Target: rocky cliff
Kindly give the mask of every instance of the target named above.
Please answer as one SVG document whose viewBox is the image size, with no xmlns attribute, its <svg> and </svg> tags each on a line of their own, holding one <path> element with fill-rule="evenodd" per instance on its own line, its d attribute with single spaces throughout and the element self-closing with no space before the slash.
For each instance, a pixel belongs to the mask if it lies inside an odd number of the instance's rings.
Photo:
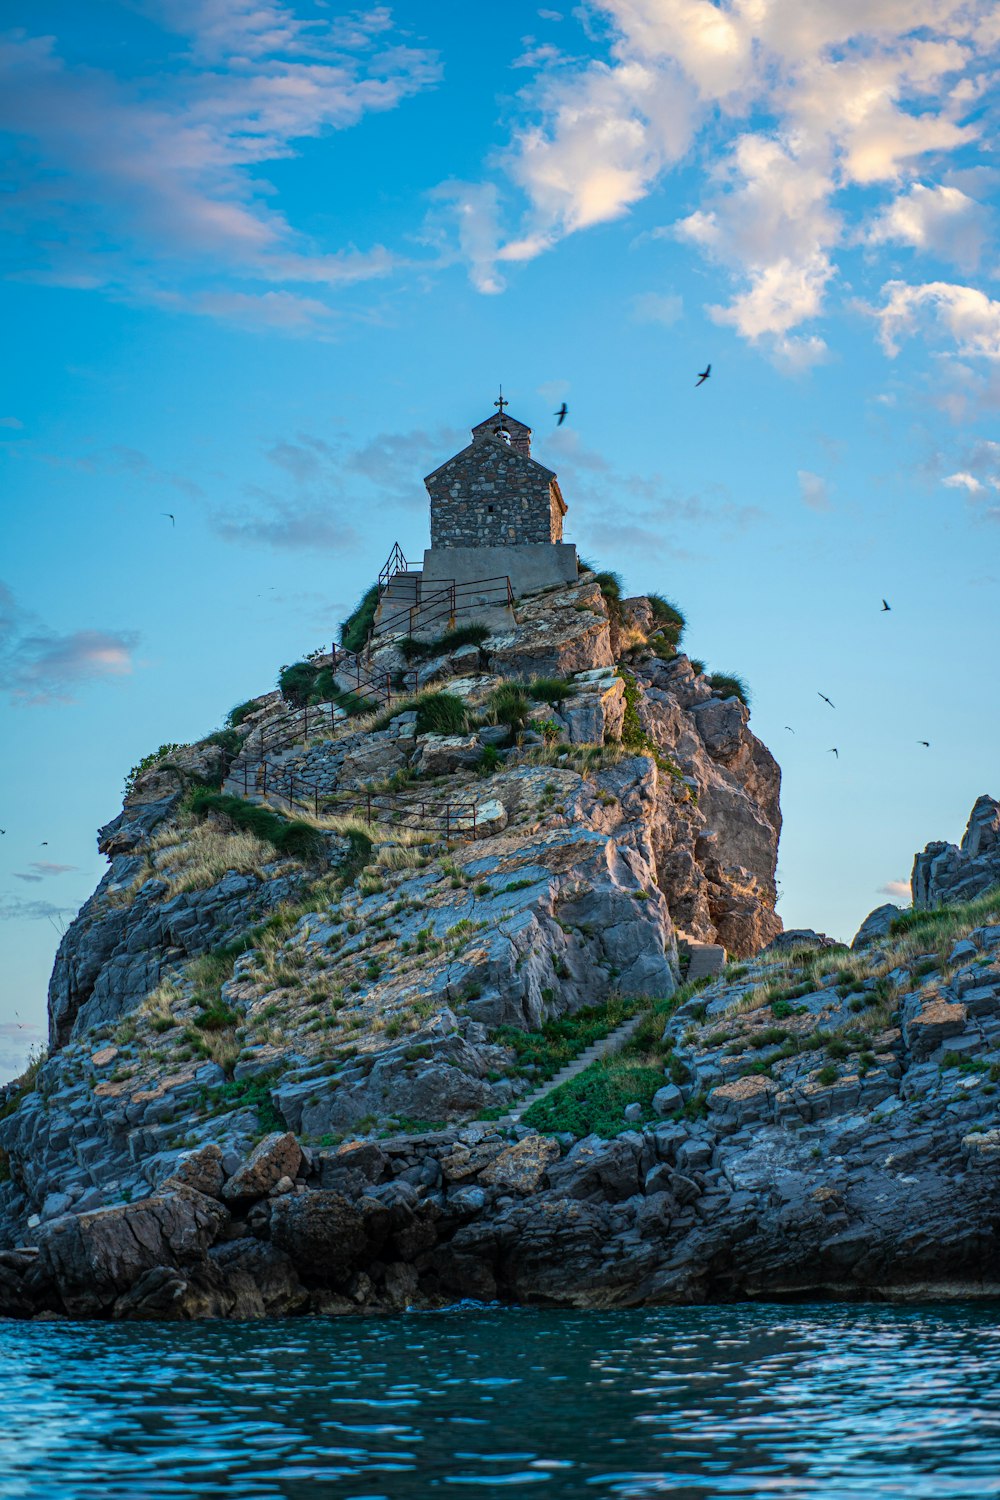
<svg viewBox="0 0 1000 1500">
<path fill-rule="evenodd" d="M 133 780 L 122 814 L 99 832 L 111 868 L 62 942 L 51 985 L 51 1055 L 4 1091 L 0 1122 L 0 1310 L 17 1317 L 238 1318 L 435 1306 L 463 1297 L 604 1306 L 731 1296 L 997 1294 L 1000 1126 L 1000 897 L 991 878 L 997 804 L 980 798 L 961 850 L 932 844 L 914 867 L 914 909 L 879 908 L 848 949 L 810 931 L 778 936 L 773 879 L 779 823 L 777 766 L 748 729 L 745 705 L 673 648 L 662 601 L 617 601 L 586 574 L 577 585 L 524 601 L 516 618 L 434 639 L 382 635 L 367 659 L 318 657 L 283 674 L 286 689 L 240 706 L 231 729 L 160 757 Z M 697 941 L 725 944 L 734 957 L 723 973 L 678 984 Z M 378 683 L 396 684 L 391 702 L 372 710 Z"/>
<path fill-rule="evenodd" d="M 283 674 L 286 689 L 241 706 L 233 727 L 140 767 L 120 815 L 98 832 L 110 869 L 61 942 L 50 987 L 50 1057 L 9 1092 L 0 1113 L 0 1232 L 11 1246 L 56 1219 L 150 1196 L 190 1149 L 215 1144 L 233 1166 L 269 1124 L 289 1126 L 307 1146 L 352 1134 L 504 1114 L 539 1080 L 517 1064 L 516 1034 L 619 1000 L 670 996 L 679 980 L 678 940 L 718 942 L 739 956 L 757 952 L 776 932 L 774 873 L 780 824 L 778 766 L 749 729 L 741 699 L 723 695 L 676 647 L 678 623 L 656 600 L 618 600 L 586 572 L 575 586 L 547 590 L 483 625 L 415 638 L 383 630 L 364 659 L 317 657 Z"/>
</svg>

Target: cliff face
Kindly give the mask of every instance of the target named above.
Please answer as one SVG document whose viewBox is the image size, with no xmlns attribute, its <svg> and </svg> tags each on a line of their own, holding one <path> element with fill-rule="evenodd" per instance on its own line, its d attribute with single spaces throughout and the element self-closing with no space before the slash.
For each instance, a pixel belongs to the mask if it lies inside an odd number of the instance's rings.
<svg viewBox="0 0 1000 1500">
<path fill-rule="evenodd" d="M 986 794 L 978 798 L 972 810 L 966 831 L 959 846 L 941 841 L 929 843 L 915 858 L 911 879 L 913 905 L 919 909 L 928 909 L 945 904 L 971 900 L 1000 884 L 1000 802 Z"/>
<path fill-rule="evenodd" d="M 397 637 L 379 638 L 364 673 L 378 680 L 416 668 L 416 697 L 358 716 L 357 684 L 343 664 L 320 659 L 338 698 L 305 718 L 277 693 L 263 695 L 236 730 L 174 753 L 139 777 L 120 815 L 99 832 L 110 869 L 61 942 L 50 987 L 50 1056 L 35 1077 L 10 1088 L 0 1114 L 0 1234 L 13 1245 L 54 1220 L 149 1196 L 190 1150 L 212 1144 L 231 1169 L 268 1123 L 290 1127 L 306 1144 L 401 1123 L 461 1122 L 511 1110 L 530 1088 L 510 1036 L 597 1004 L 670 995 L 678 982 L 678 934 L 751 956 L 781 929 L 774 912 L 780 773 L 737 698 L 722 699 L 686 658 L 663 651 L 647 600 L 628 601 L 612 615 L 594 578 L 586 574 L 578 584 L 529 598 L 485 640 L 411 649 Z"/>
</svg>

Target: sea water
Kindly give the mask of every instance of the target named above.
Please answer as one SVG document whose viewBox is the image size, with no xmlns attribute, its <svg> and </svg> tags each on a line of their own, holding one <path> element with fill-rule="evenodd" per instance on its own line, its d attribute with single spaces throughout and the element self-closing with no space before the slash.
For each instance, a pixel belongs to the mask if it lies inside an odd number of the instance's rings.
<svg viewBox="0 0 1000 1500">
<path fill-rule="evenodd" d="M 386 1318 L 190 1324 L 0 1323 L 0 1496 L 50 1500 L 164 1500 L 169 1497 L 401 1500 L 462 1493 L 554 1497 L 675 1497 L 893 1497 L 959 1499 L 1000 1494 L 1000 1334 L 996 1309 L 986 1306 L 742 1305 L 611 1312 L 570 1312 L 472 1307 Z"/>
</svg>

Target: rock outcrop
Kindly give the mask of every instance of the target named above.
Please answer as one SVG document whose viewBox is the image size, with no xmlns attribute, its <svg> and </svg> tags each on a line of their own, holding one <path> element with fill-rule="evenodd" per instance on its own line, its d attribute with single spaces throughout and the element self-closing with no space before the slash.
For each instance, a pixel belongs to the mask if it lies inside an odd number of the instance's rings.
<svg viewBox="0 0 1000 1500">
<path fill-rule="evenodd" d="M 972 900 L 1000 884 L 1000 802 L 985 793 L 978 798 L 972 810 L 965 833 L 959 846 L 944 842 L 931 842 L 915 858 L 911 879 L 911 890 L 914 909 L 920 910 Z"/>
<path fill-rule="evenodd" d="M 516 1036 L 615 999 L 668 998 L 680 978 L 676 931 L 749 959 L 781 930 L 774 910 L 780 773 L 737 697 L 723 698 L 687 657 L 666 645 L 648 599 L 625 600 L 611 611 L 595 577 L 587 575 L 524 600 L 482 640 L 415 643 L 377 635 L 364 665 L 367 682 L 416 681 L 416 696 L 368 713 L 340 659 L 316 657 L 328 700 L 305 715 L 275 692 L 243 706 L 236 727 L 167 755 L 137 776 L 121 813 L 98 834 L 111 867 L 62 940 L 50 986 L 50 1057 L 0 1096 L 0 1242 L 13 1255 L 39 1248 L 30 1272 L 66 1288 L 64 1306 L 131 1316 L 256 1315 L 262 1305 L 299 1306 L 304 1244 L 319 1235 L 284 1198 L 314 1180 L 313 1152 L 346 1133 L 464 1127 L 479 1116 L 505 1115 L 537 1082 L 517 1064 Z M 273 1295 L 254 1290 L 247 1256 L 219 1248 L 241 1238 L 246 1205 L 272 1198 L 288 1263 Z M 238 1226 L 188 1255 L 170 1216 L 202 1200 L 226 1204 Z M 545 1175 L 548 1145 L 468 1186 L 465 1202 Z M 79 1292 L 69 1272 L 104 1256 L 110 1267 L 105 1282 L 81 1269 Z M 130 1233 L 147 1247 L 139 1261 L 121 1260 Z"/>
<path fill-rule="evenodd" d="M 304 1148 L 289 1134 L 272 1133 L 245 1160 L 202 1149 L 185 1155 L 144 1201 L 85 1213 L 62 1212 L 35 1231 L 34 1245 L 0 1253 L 0 1311 L 15 1318 L 55 1312 L 126 1319 L 330 1315 L 442 1306 L 461 1297 L 583 1307 L 798 1295 L 915 1297 L 997 1295 L 1000 1210 L 1000 919 L 930 953 L 920 952 L 932 929 L 863 957 L 816 948 L 758 958 L 668 1010 L 662 1046 L 679 1106 L 663 1119 L 656 1107 L 631 1106 L 615 1137 L 542 1134 L 530 1127 L 478 1122 L 435 1131 Z"/>
</svg>

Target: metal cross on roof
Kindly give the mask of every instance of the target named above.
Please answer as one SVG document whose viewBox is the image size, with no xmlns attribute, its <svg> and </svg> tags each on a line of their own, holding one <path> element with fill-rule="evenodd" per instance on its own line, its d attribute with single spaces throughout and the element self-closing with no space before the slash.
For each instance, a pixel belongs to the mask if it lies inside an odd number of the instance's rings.
<svg viewBox="0 0 1000 1500">
<path fill-rule="evenodd" d="M 501 419 L 503 418 L 504 408 L 511 404 L 502 397 L 502 384 L 499 389 L 499 398 L 493 403 L 497 408 L 498 406 Z"/>
</svg>

